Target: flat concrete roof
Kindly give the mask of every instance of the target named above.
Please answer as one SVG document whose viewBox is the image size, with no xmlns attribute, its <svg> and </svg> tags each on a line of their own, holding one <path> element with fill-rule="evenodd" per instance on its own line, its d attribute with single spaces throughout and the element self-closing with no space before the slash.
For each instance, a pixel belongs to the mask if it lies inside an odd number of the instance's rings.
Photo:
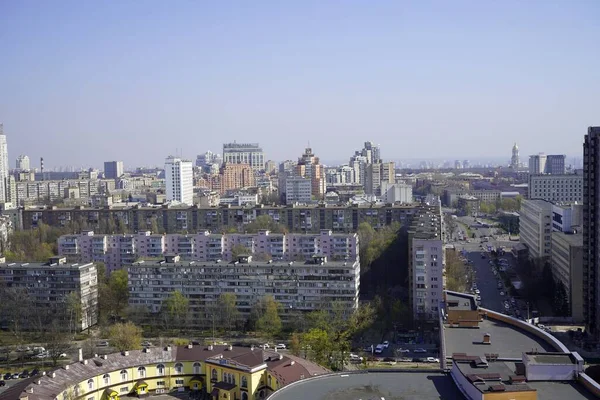
<svg viewBox="0 0 600 400">
<path fill-rule="evenodd" d="M 352 374 L 342 374 L 314 379 L 309 379 L 280 390 L 274 393 L 268 400 L 333 400 L 382 399 L 425 400 L 454 399 L 461 400 L 465 398 L 456 387 L 452 379 L 449 375 L 438 372 L 401 372 L 389 371 Z"/>
<path fill-rule="evenodd" d="M 566 354 L 557 353 L 553 354 L 537 354 L 535 355 L 531 354 L 527 356 L 533 359 L 536 364 L 561 364 L 559 365 L 575 364 L 571 354 Z"/>
<path fill-rule="evenodd" d="M 499 321 L 489 319 L 485 319 L 479 323 L 480 329 L 466 328 L 452 328 L 445 326 L 444 331 L 446 346 L 446 355 L 451 357 L 453 353 L 465 353 L 472 356 L 485 356 L 485 354 L 497 354 L 502 358 L 515 358 L 522 359 L 522 353 L 534 351 L 545 351 L 549 352 L 556 351 L 549 344 L 530 334 L 515 327 Z M 481 344 L 485 333 L 491 334 L 491 345 L 486 345 Z"/>
<path fill-rule="evenodd" d="M 517 375 L 517 369 L 514 362 L 508 362 L 496 361 L 494 362 L 489 362 L 487 368 L 481 368 L 475 367 L 468 363 L 463 363 L 457 362 L 456 365 L 464 376 L 475 375 L 484 377 L 485 375 L 492 374 L 499 374 L 499 379 L 494 380 L 482 379 L 481 382 L 475 385 L 474 386 L 483 393 L 488 392 L 490 387 L 500 384 L 504 385 L 506 392 L 528 391 L 533 389 L 528 383 L 510 384 L 509 379 L 511 375 Z"/>
</svg>

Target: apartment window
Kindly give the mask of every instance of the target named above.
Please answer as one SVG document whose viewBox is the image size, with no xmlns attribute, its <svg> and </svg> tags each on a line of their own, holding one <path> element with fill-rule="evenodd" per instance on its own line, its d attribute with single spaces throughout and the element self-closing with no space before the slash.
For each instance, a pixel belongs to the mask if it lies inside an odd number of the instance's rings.
<svg viewBox="0 0 600 400">
<path fill-rule="evenodd" d="M 201 364 L 199 362 L 195 362 L 193 365 L 193 373 L 196 374 L 200 374 L 201 372 Z"/>
<path fill-rule="evenodd" d="M 120 388 L 120 393 L 129 393 L 129 388 L 127 387 L 124 387 Z"/>
<path fill-rule="evenodd" d="M 247 378 L 244 376 L 242 376 L 241 381 L 241 386 L 242 388 L 246 388 L 248 387 Z"/>
<path fill-rule="evenodd" d="M 138 368 L 138 377 L 140 378 L 144 378 L 146 375 L 146 371 L 145 366 L 144 368 L 143 366 Z"/>
<path fill-rule="evenodd" d="M 110 375 L 108 374 L 104 374 L 103 377 L 104 385 L 110 385 Z"/>
<path fill-rule="evenodd" d="M 165 381 L 158 381 L 156 382 L 157 386 L 165 386 Z"/>
<path fill-rule="evenodd" d="M 94 388 L 94 383 L 93 379 L 89 379 L 87 382 L 88 388 L 88 390 L 93 390 Z"/>
<path fill-rule="evenodd" d="M 165 374 L 165 366 L 162 364 L 158 364 L 156 368 L 157 368 L 157 375 L 161 376 Z"/>
<path fill-rule="evenodd" d="M 184 384 L 184 380 L 182 379 L 176 379 L 175 383 L 177 384 L 175 385 L 182 385 Z"/>
<path fill-rule="evenodd" d="M 120 373 L 121 380 L 122 382 L 127 381 L 128 376 L 128 372 L 126 370 L 122 370 Z"/>
<path fill-rule="evenodd" d="M 217 380 L 218 380 L 217 370 L 215 369 L 213 369 L 211 375 L 211 379 L 216 381 Z"/>
</svg>

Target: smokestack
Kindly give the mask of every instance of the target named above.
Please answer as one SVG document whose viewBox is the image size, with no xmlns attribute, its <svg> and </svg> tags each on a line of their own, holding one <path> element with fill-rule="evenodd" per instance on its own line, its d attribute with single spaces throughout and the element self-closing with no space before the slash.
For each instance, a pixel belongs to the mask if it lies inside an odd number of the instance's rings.
<svg viewBox="0 0 600 400">
<path fill-rule="evenodd" d="M 44 160 L 42 156 L 40 159 L 40 160 L 41 180 L 44 181 L 44 174 L 43 176 L 44 170 Z"/>
<path fill-rule="evenodd" d="M 79 348 L 78 351 L 78 361 L 81 362 L 83 361 L 83 353 L 82 348 Z"/>
</svg>

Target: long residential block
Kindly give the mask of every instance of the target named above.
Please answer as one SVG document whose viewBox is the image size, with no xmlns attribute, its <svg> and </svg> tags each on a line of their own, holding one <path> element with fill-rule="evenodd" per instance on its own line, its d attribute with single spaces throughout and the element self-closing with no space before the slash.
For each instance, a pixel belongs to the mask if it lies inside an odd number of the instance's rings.
<svg viewBox="0 0 600 400">
<path fill-rule="evenodd" d="M 237 253 L 246 252 L 255 255 L 255 259 L 267 260 L 306 261 L 316 254 L 322 254 L 332 261 L 356 260 L 359 254 L 359 241 L 357 233 L 345 234 L 335 234 L 328 230 L 323 230 L 317 234 L 279 234 L 264 230 L 254 234 L 212 234 L 207 231 L 195 234 L 171 234 L 159 235 L 146 231 L 135 234 L 109 235 L 96 234 L 92 231 L 85 231 L 77 235 L 65 235 L 60 237 L 58 241 L 59 254 L 65 256 L 72 262 L 103 262 L 110 271 L 129 265 L 141 258 L 147 259 L 160 258 L 167 254 L 178 254 L 182 260 L 207 261 L 215 261 L 220 260 L 231 261 Z"/>
<path fill-rule="evenodd" d="M 219 309 L 218 300 L 222 293 L 233 293 L 236 297 L 236 306 L 243 319 L 248 317 L 254 304 L 263 297 L 269 295 L 282 305 L 283 320 L 288 320 L 298 313 L 319 310 L 339 310 L 340 305 L 344 312 L 350 314 L 358 307 L 360 280 L 360 264 L 357 259 L 346 261 L 329 261 L 326 256 L 319 254 L 304 262 L 254 261 L 250 255 L 241 255 L 233 262 L 212 261 L 214 262 L 183 261 L 177 256 L 167 255 L 163 261 L 143 261 L 137 262 L 128 267 L 129 304 L 133 307 L 146 307 L 153 315 L 161 312 L 163 302 L 175 291 L 181 292 L 189 301 L 189 311 L 186 326 L 208 327 Z"/>
</svg>

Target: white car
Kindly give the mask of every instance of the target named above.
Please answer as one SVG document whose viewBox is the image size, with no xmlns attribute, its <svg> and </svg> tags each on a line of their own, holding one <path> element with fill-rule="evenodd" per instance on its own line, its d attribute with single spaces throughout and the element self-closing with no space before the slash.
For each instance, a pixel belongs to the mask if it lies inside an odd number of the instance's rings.
<svg viewBox="0 0 600 400">
<path fill-rule="evenodd" d="M 480 290 L 479 289 L 475 289 L 475 294 L 479 294 L 478 295 L 480 294 Z"/>
<path fill-rule="evenodd" d="M 385 347 L 383 348 L 386 348 L 386 350 L 389 346 L 389 341 L 385 341 L 381 344 Z"/>
<path fill-rule="evenodd" d="M 402 349 L 402 348 L 398 350 L 399 352 L 404 353 L 410 353 L 410 350 L 408 349 Z"/>
<path fill-rule="evenodd" d="M 284 350 L 286 349 L 286 345 L 284 344 L 278 344 L 274 347 L 279 350 Z"/>
<path fill-rule="evenodd" d="M 418 349 L 414 349 L 413 352 L 416 353 L 425 353 L 428 351 L 422 348 L 416 348 Z"/>
<path fill-rule="evenodd" d="M 270 348 L 269 344 L 263 344 L 259 346 L 264 349 L 268 349 Z"/>
<path fill-rule="evenodd" d="M 427 357 L 426 360 L 427 362 L 432 363 L 438 363 L 441 361 L 437 358 L 431 357 Z"/>
<path fill-rule="evenodd" d="M 349 360 L 355 362 L 359 362 L 363 361 L 363 357 L 361 357 L 355 354 L 350 353 L 349 356 Z"/>
<path fill-rule="evenodd" d="M 375 354 L 381 354 L 385 348 L 383 344 L 378 344 L 375 349 Z"/>
<path fill-rule="evenodd" d="M 98 347 L 105 347 L 109 346 L 109 342 L 107 341 L 102 341 L 97 344 Z"/>
</svg>

